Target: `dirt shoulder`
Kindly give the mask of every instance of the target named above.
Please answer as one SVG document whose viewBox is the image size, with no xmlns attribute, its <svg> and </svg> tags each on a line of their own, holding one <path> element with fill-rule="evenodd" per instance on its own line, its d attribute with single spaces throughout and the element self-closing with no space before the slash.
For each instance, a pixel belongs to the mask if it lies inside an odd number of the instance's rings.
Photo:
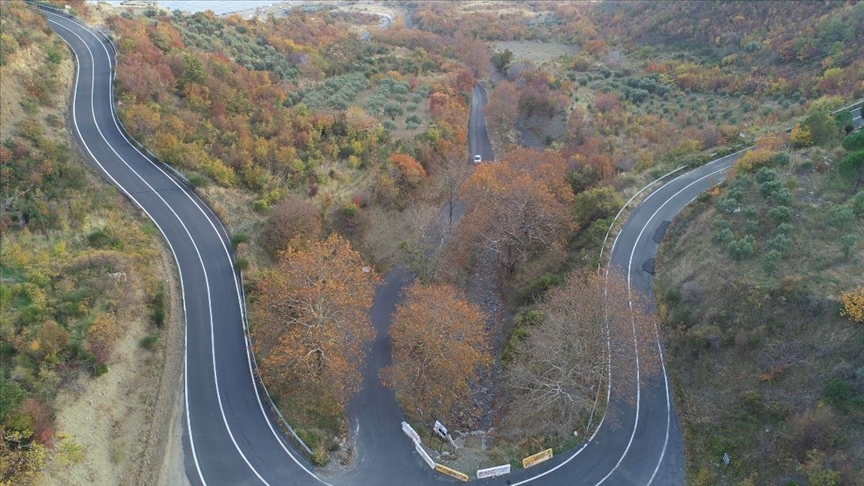
<svg viewBox="0 0 864 486">
<path fill-rule="evenodd" d="M 170 250 L 161 239 L 156 237 L 158 256 L 152 259 L 146 271 L 164 284 L 167 300 L 165 322 L 160 330 L 153 328 L 146 310 L 138 306 L 121 314 L 123 330 L 108 360 L 109 372 L 95 379 L 83 372 L 59 392 L 56 401 L 57 444 L 44 472 L 42 484 L 51 485 L 115 484 L 132 485 L 168 484 L 175 485 L 188 484 L 183 468 L 181 386 L 184 333 L 184 319 L 179 279 Z M 70 59 L 65 59 L 61 65 L 62 89 L 71 94 L 74 66 Z M 146 302 L 143 285 L 133 285 L 148 276 L 129 274 L 129 284 L 123 289 L 134 289 L 134 302 Z M 141 340 L 151 334 L 159 334 L 156 344 L 150 351 L 141 347 Z M 89 170 L 88 185 L 94 188 L 106 183 Z M 45 111 L 68 119 L 66 105 L 60 104 L 58 109 Z M 132 215 L 138 211 L 128 202 L 125 211 Z M 4 103 L 4 115 L 17 106 Z M 71 136 L 66 139 L 71 148 L 75 146 Z"/>
<path fill-rule="evenodd" d="M 182 306 L 172 257 L 164 244 L 160 244 L 160 255 L 155 270 L 160 280 L 169 283 L 170 303 L 169 317 L 159 339 L 160 344 L 152 351 L 142 349 L 139 343 L 150 331 L 147 316 L 130 319 L 110 358 L 108 373 L 94 380 L 82 374 L 71 386 L 65 388 L 57 397 L 57 425 L 61 451 L 65 442 L 75 444 L 83 453 L 73 465 L 56 454 L 46 471 L 44 484 L 53 485 L 86 484 L 112 484 L 135 485 L 164 484 L 182 484 L 185 479 L 179 431 L 174 430 L 179 424 L 180 379 L 182 370 L 183 330 Z M 178 471 L 182 474 L 168 474 L 163 471 Z M 172 451 L 171 457 L 165 454 L 166 449 Z"/>
</svg>

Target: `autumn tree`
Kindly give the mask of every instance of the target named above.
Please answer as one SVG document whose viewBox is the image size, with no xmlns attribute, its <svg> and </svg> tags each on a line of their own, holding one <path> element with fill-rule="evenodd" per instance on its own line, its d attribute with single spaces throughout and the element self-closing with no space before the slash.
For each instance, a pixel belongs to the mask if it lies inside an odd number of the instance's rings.
<svg viewBox="0 0 864 486">
<path fill-rule="evenodd" d="M 319 415 L 330 416 L 341 413 L 350 396 L 360 387 L 366 342 L 375 336 L 367 311 L 372 302 L 376 276 L 366 268 L 360 254 L 353 250 L 348 242 L 337 235 L 331 235 L 327 240 L 313 243 L 305 250 L 288 249 L 273 268 L 262 276 L 252 307 L 253 324 L 252 334 L 256 351 L 260 357 L 262 378 L 279 393 L 289 395 L 294 402 Z"/>
<path fill-rule="evenodd" d="M 298 249 L 306 248 L 310 243 L 319 240 L 322 226 L 319 210 L 309 201 L 297 195 L 290 195 L 284 200 L 276 204 L 272 209 L 263 233 L 263 244 L 268 253 L 275 258 L 289 246 Z"/>
<path fill-rule="evenodd" d="M 840 298 L 842 306 L 841 315 L 848 317 L 855 322 L 864 323 L 864 287 L 841 294 Z"/>
<path fill-rule="evenodd" d="M 483 78 L 488 74 L 488 70 L 490 59 L 486 44 L 481 40 L 471 37 L 460 35 L 454 41 L 457 57 L 470 68 L 472 73 L 475 78 Z"/>
<path fill-rule="evenodd" d="M 635 357 L 634 339 L 638 344 L 640 373 L 643 379 L 659 369 L 655 337 L 656 315 L 646 309 L 637 299 L 631 310 L 628 288 L 623 277 L 573 273 L 561 286 L 551 289 L 536 310 L 539 314 L 533 325 L 523 328 L 526 337 L 517 345 L 513 362 L 504 372 L 510 405 L 508 419 L 532 428 L 550 425 L 565 436 L 580 428 L 583 420 L 588 418 L 601 394 L 605 394 L 611 355 L 613 387 L 627 399 L 635 395 Z"/>
<path fill-rule="evenodd" d="M 526 260 L 539 251 L 559 247 L 575 227 L 570 214 L 570 205 L 574 198 L 571 188 L 566 182 L 566 163 L 558 154 L 527 149 L 520 149 L 504 155 L 499 162 L 479 166 L 463 186 L 462 199 L 468 208 L 460 229 L 462 241 L 473 245 L 481 251 L 490 251 L 495 253 L 499 262 L 509 271 L 513 271 L 518 263 Z"/>
<path fill-rule="evenodd" d="M 448 285 L 424 285 L 417 283 L 405 291 L 403 301 L 396 309 L 391 326 L 393 364 L 382 371 L 382 377 L 387 385 L 393 388 L 406 413 L 427 421 L 438 420 L 454 422 L 456 411 L 476 410 L 472 397 L 471 384 L 477 380 L 479 371 L 490 362 L 485 333 L 485 315 L 479 307 L 466 301 L 455 288 Z"/>
<path fill-rule="evenodd" d="M 513 83 L 506 81 L 502 81 L 496 85 L 489 94 L 488 102 L 484 111 L 489 129 L 495 137 L 500 139 L 512 129 L 518 115 L 519 92 Z"/>
<path fill-rule="evenodd" d="M 451 141 L 440 137 L 433 144 L 429 144 L 421 148 L 421 159 L 430 170 L 437 191 L 445 196 L 447 200 L 448 218 L 448 227 L 452 227 L 454 215 L 454 210 L 459 188 L 471 169 L 466 162 L 466 151 L 463 144 L 455 144 Z"/>
</svg>

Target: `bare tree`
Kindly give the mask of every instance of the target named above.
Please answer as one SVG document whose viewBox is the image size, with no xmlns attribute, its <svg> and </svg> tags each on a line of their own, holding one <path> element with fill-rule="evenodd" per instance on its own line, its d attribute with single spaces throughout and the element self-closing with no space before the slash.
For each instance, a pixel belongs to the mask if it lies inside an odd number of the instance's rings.
<svg viewBox="0 0 864 486">
<path fill-rule="evenodd" d="M 527 330 L 527 336 L 517 348 L 515 360 L 506 370 L 506 383 L 510 398 L 508 418 L 531 428 L 552 427 L 565 434 L 582 428 L 598 402 L 604 398 L 610 372 L 617 391 L 628 397 L 633 397 L 637 368 L 634 351 L 639 350 L 638 370 L 642 379 L 657 371 L 656 316 L 637 300 L 632 305 L 625 279 L 614 275 L 606 276 L 573 274 L 569 276 L 564 284 L 551 290 L 537 309 L 542 316 L 539 323 Z"/>
</svg>

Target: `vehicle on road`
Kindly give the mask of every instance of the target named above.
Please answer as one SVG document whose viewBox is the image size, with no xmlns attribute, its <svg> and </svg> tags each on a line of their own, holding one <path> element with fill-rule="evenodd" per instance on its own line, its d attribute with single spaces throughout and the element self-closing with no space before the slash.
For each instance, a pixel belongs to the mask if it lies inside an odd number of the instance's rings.
<svg viewBox="0 0 864 486">
<path fill-rule="evenodd" d="M 473 162 L 474 164 L 478 164 L 482 162 L 482 157 L 480 154 L 476 154 L 473 158 Z"/>
</svg>

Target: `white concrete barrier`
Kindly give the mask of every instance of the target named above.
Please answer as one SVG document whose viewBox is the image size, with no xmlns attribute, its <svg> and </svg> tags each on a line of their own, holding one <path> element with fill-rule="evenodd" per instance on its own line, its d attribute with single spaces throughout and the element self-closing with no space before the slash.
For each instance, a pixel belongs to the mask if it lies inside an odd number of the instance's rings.
<svg viewBox="0 0 864 486">
<path fill-rule="evenodd" d="M 421 440 L 417 433 L 408 423 L 403 421 L 402 424 L 402 429 L 404 433 L 416 443 L 420 444 Z"/>
<path fill-rule="evenodd" d="M 422 446 L 421 442 L 415 442 L 415 448 L 430 468 L 434 469 L 436 468 L 436 464 Z"/>
<path fill-rule="evenodd" d="M 478 469 L 476 473 L 477 478 L 480 479 L 499 476 L 511 473 L 511 467 L 509 463 L 505 465 L 499 466 L 482 469 Z"/>
</svg>

